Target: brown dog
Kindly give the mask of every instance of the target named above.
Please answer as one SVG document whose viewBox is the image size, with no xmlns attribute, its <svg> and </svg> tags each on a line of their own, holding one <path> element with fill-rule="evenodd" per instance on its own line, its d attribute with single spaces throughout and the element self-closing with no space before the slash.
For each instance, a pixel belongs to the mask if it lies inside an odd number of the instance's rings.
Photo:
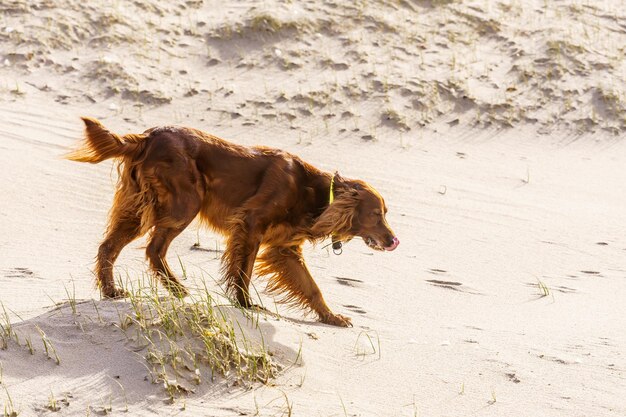
<svg viewBox="0 0 626 417">
<path fill-rule="evenodd" d="M 195 129 L 180 127 L 157 127 L 140 134 L 117 135 L 110 132 L 95 119 L 83 118 L 86 127 L 85 140 L 81 147 L 66 156 L 73 161 L 97 163 L 110 158 L 119 159 L 119 180 L 105 238 L 99 248 L 96 266 L 97 284 L 105 298 L 124 297 L 125 291 L 115 287 L 112 267 L 123 247 L 150 230 L 150 237 L 146 253 L 153 270 L 166 288 L 179 297 L 188 293 L 172 272 L 165 259 L 169 245 L 197 216 L 210 227 L 227 237 L 227 245 L 222 261 L 223 281 L 242 306 L 250 307 L 249 285 L 256 260 L 258 274 L 268 276 L 268 291 L 286 293 L 282 300 L 317 312 L 321 322 L 341 326 L 351 325 L 350 318 L 331 312 L 303 260 L 301 247 L 304 241 L 319 241 L 332 235 L 334 242 L 349 240 L 358 235 L 370 247 L 377 250 L 394 250 L 399 243 L 385 220 L 387 209 L 381 195 L 363 181 L 346 179 L 317 169 L 293 155 L 282 151 L 258 146 L 250 148 L 237 145 Z"/>
</svg>

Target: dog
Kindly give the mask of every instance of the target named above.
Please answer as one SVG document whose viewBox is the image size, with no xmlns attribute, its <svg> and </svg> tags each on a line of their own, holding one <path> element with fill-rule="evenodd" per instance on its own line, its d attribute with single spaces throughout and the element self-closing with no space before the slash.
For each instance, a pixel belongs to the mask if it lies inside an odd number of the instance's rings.
<svg viewBox="0 0 626 417">
<path fill-rule="evenodd" d="M 227 238 L 227 244 L 222 259 L 222 283 L 241 306 L 248 308 L 253 306 L 249 294 L 249 285 L 256 264 L 256 274 L 268 277 L 268 291 L 283 294 L 282 301 L 316 313 L 322 323 L 339 326 L 351 326 L 351 318 L 331 312 L 304 261 L 301 247 L 305 241 L 318 242 L 331 236 L 334 246 L 359 236 L 371 249 L 393 251 L 400 243 L 386 221 L 387 206 L 379 193 L 365 182 L 322 171 L 287 152 L 262 146 L 244 147 L 192 128 L 169 126 L 151 128 L 140 134 L 118 135 L 109 131 L 96 119 L 84 117 L 85 135 L 83 144 L 65 156 L 72 161 L 96 163 L 112 158 L 118 161 L 119 179 L 104 239 L 99 247 L 95 265 L 96 283 L 104 298 L 123 298 L 127 293 L 114 285 L 113 266 L 123 247 L 150 231 L 146 255 L 154 274 L 171 293 L 182 298 L 188 293 L 166 262 L 166 253 L 171 242 L 197 217 L 206 225 Z"/>
</svg>

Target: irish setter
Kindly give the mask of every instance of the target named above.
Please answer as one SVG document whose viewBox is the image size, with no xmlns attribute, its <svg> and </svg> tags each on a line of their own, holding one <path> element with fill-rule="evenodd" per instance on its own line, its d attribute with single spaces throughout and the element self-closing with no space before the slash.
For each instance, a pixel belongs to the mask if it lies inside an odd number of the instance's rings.
<svg viewBox="0 0 626 417">
<path fill-rule="evenodd" d="M 198 216 L 203 223 L 228 238 L 222 261 L 223 282 L 231 295 L 244 307 L 250 307 L 249 285 L 256 262 L 256 273 L 268 277 L 268 291 L 284 293 L 282 301 L 314 311 L 323 323 L 340 326 L 351 326 L 350 318 L 332 312 L 325 302 L 302 257 L 302 244 L 306 241 L 316 242 L 332 236 L 334 242 L 346 241 L 358 235 L 370 247 L 377 250 L 393 250 L 400 244 L 385 220 L 387 208 L 381 195 L 363 181 L 345 179 L 338 175 L 321 171 L 296 156 L 283 151 L 260 146 L 246 147 L 231 143 L 201 131 L 184 127 L 156 127 L 139 134 L 118 135 L 108 131 L 97 119 L 83 118 L 85 125 L 85 138 L 80 148 L 67 155 L 68 159 L 81 162 L 97 163 L 110 158 L 118 159 L 119 180 L 104 240 L 99 247 L 96 265 L 97 284 L 105 298 L 125 297 L 125 291 L 115 286 L 112 267 L 120 252 L 128 243 L 150 231 L 146 254 L 154 273 L 168 290 L 180 298 L 188 294 L 166 262 L 166 253 L 171 242 Z"/>
</svg>

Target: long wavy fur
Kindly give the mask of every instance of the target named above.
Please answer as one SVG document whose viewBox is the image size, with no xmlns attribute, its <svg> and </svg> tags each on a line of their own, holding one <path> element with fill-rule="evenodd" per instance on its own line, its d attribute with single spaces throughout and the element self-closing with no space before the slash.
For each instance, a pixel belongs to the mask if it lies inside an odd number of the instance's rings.
<svg viewBox="0 0 626 417">
<path fill-rule="evenodd" d="M 111 158 L 117 158 L 136 153 L 147 136 L 144 134 L 128 134 L 121 136 L 111 132 L 104 127 L 99 121 L 93 118 L 82 117 L 85 127 L 85 134 L 84 139 L 78 148 L 65 155 L 65 158 L 71 160 L 79 162 L 98 163 Z"/>
<path fill-rule="evenodd" d="M 359 196 L 357 191 L 353 189 L 345 189 L 338 194 L 332 204 L 327 207 L 311 228 L 310 232 L 313 241 L 318 241 L 323 239 L 332 235 L 336 236 L 339 240 L 350 240 L 353 236 L 352 232 L 354 219 L 359 202 Z"/>
<path fill-rule="evenodd" d="M 266 291 L 279 297 L 276 301 L 294 308 L 299 307 L 307 311 L 311 311 L 312 307 L 302 288 L 302 280 L 297 276 L 297 272 L 288 264 L 291 262 L 298 262 L 302 268 L 306 269 L 306 265 L 302 256 L 302 250 L 300 246 L 292 247 L 268 247 L 258 256 L 255 271 L 259 276 L 263 276 L 267 281 Z"/>
</svg>

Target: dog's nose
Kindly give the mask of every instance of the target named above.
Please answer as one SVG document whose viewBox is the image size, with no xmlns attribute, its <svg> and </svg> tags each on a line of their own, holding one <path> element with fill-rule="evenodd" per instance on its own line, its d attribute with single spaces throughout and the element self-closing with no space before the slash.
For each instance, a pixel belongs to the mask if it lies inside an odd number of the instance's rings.
<svg viewBox="0 0 626 417">
<path fill-rule="evenodd" d="M 397 248 L 397 247 L 400 243 L 399 239 L 396 237 L 394 237 L 390 246 L 383 248 L 388 251 L 392 251 Z"/>
</svg>

